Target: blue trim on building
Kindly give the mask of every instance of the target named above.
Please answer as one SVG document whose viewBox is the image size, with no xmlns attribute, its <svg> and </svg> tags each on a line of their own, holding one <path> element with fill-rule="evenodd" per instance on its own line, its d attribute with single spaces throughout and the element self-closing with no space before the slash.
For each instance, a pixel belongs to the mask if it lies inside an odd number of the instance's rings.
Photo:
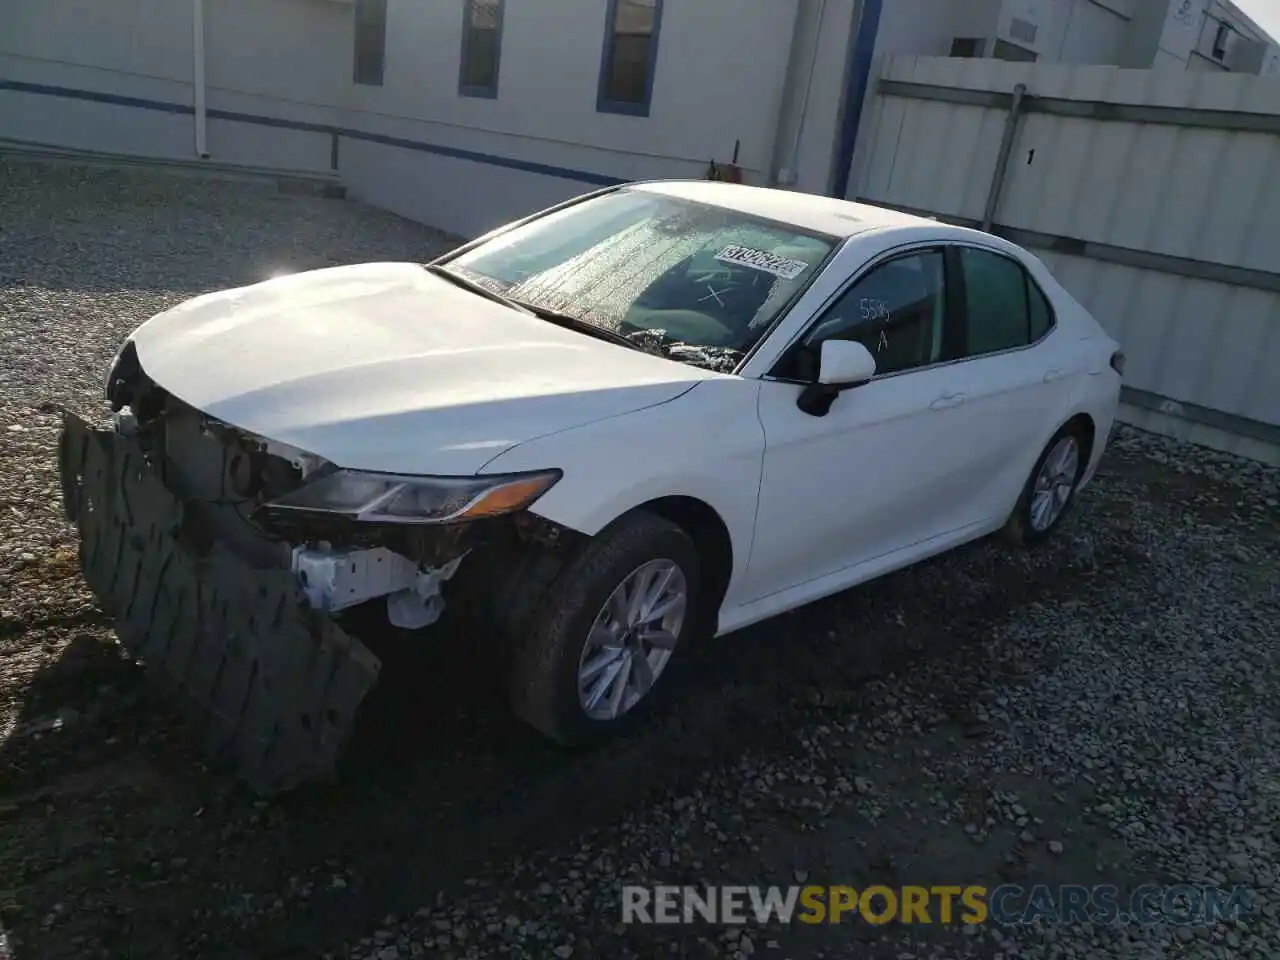
<svg viewBox="0 0 1280 960">
<path fill-rule="evenodd" d="M 459 84 L 458 88 L 460 96 L 497 99 L 500 78 L 503 29 L 505 14 L 505 0 L 497 0 L 497 18 L 494 42 L 494 81 L 491 87 L 466 84 L 465 80 L 469 61 L 469 52 L 468 35 L 471 29 L 473 11 L 477 0 L 464 0 L 463 23 L 459 69 Z"/>
<path fill-rule="evenodd" d="M 605 186 L 614 186 L 629 182 L 625 179 L 596 173 L 517 159 L 397 137 L 338 127 L 337 132 L 342 137 L 459 159 L 510 169 Z"/>
<path fill-rule="evenodd" d="M 883 4 L 883 0 L 863 0 L 862 14 L 859 19 L 856 37 L 847 65 L 845 99 L 838 140 L 837 163 L 831 195 L 838 198 L 845 198 L 848 188 L 850 169 L 856 146 L 862 111 L 872 66 Z"/>
<path fill-rule="evenodd" d="M 52 85 L 10 80 L 0 77 L 0 90 L 9 90 L 26 93 L 76 99 L 178 114 L 194 115 L 193 106 L 146 99 Z"/>
<path fill-rule="evenodd" d="M 629 181 L 603 174 L 518 159 L 338 126 L 257 115 L 233 111 L 210 108 L 205 115 L 211 119 L 275 128 L 327 134 L 515 170 L 602 186 L 615 186 Z M 172 114 L 192 116 L 195 109 L 189 105 L 66 87 L 12 80 L 0 78 L 0 90 L 94 102 Z"/>
<path fill-rule="evenodd" d="M 602 49 L 597 98 L 597 111 L 601 112 L 643 117 L 649 117 L 657 65 L 663 7 L 663 0 L 654 0 L 654 23 L 649 45 L 645 92 L 643 101 L 639 103 L 612 100 L 607 95 L 607 81 L 611 72 L 613 43 L 617 20 L 618 4 L 623 0 L 607 0 L 608 5 Z"/>
</svg>

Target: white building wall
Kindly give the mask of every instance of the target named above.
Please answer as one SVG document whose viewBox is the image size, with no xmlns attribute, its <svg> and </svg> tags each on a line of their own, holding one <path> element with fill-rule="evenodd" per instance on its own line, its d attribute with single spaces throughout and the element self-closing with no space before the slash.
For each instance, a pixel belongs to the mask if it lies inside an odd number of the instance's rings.
<svg viewBox="0 0 1280 960">
<path fill-rule="evenodd" d="M 664 4 L 650 112 L 647 118 L 599 112 L 596 107 L 606 20 L 604 0 L 508 3 L 502 33 L 498 98 L 463 97 L 458 90 L 463 1 L 389 0 L 384 86 L 353 84 L 353 4 L 331 0 L 204 0 L 209 152 L 212 161 L 323 173 L 334 163 L 353 194 L 467 236 L 599 185 L 631 179 L 704 176 L 711 161 L 737 158 L 749 183 L 770 180 L 797 11 L 820 11 L 822 24 L 814 37 L 818 52 L 802 128 L 793 116 L 784 155 L 802 189 L 826 189 L 844 81 L 844 60 L 857 0 L 719 0 L 714 4 L 669 0 Z M 124 154 L 191 160 L 194 154 L 192 0 L 3 0 L 0 4 L 0 138 Z"/>
<path fill-rule="evenodd" d="M 112 153 L 181 159 L 194 157 L 193 4 L 185 0 L 4 0 L 0 4 L 0 138 Z M 350 73 L 351 7 L 328 0 L 205 0 L 206 93 L 208 149 L 214 160 L 320 173 L 330 169 L 331 136 L 327 133 L 235 121 L 218 114 L 248 114 L 261 120 L 331 125 L 336 117 L 335 104 Z"/>
<path fill-rule="evenodd" d="M 337 121 L 337 105 L 351 77 L 352 41 L 351 6 L 329 0 L 204 0 L 206 20 L 206 68 L 209 110 L 331 126 Z M 218 119 L 214 116 L 207 125 L 210 155 L 226 162 L 316 172 L 331 170 L 332 135 L 326 132 L 297 130 Z"/>
<path fill-rule="evenodd" d="M 651 107 L 647 117 L 602 113 L 595 109 L 607 8 L 606 0 L 549 0 L 505 5 L 497 98 L 463 97 L 458 91 L 464 0 L 389 0 L 384 86 L 352 83 L 353 5 L 347 0 L 205 0 L 209 153 L 214 161 L 339 175 L 355 196 L 468 236 L 597 186 L 629 179 L 704 176 L 709 163 L 737 157 L 748 183 L 779 182 L 816 193 L 829 190 L 840 137 L 852 42 L 865 0 L 664 0 Z M 194 157 L 191 0 L 0 0 L 0 137 L 168 159 Z M 1033 46 L 1043 62 L 1112 63 L 1135 59 L 1186 66 L 1196 31 L 1177 36 L 1168 24 L 1181 0 L 883 0 L 875 53 L 946 55 L 955 37 L 1007 35 L 1014 16 L 1037 23 Z M 1226 0 L 1188 0 L 1200 12 Z"/>
<path fill-rule="evenodd" d="M 1118 62 L 1125 34 L 1132 20 L 1133 0 L 1059 0 L 1053 6 L 1045 29 L 1044 60 L 1076 64 L 1112 64 Z"/>
<path fill-rule="evenodd" d="M 824 193 L 828 191 L 839 133 L 840 111 L 846 83 L 846 63 L 851 38 L 863 6 L 856 0 L 801 0 L 806 14 L 798 25 L 796 82 L 785 98 L 779 126 L 776 173 L 778 183 L 809 192 Z M 805 85 L 809 91 L 806 99 L 804 92 Z"/>
<path fill-rule="evenodd" d="M 124 0 L 108 5 L 89 0 L 5 0 L 0 5 L 0 76 L 13 83 L 94 90 L 113 95 L 190 103 L 192 40 L 190 5 L 167 3 L 162 0 Z M 0 137 L 152 156 L 191 156 L 193 139 L 191 120 L 173 113 L 145 112 L 130 107 L 6 91 L 0 93 Z"/>
<path fill-rule="evenodd" d="M 344 180 L 356 194 L 412 217 L 438 210 L 435 223 L 468 236 L 591 188 L 592 182 L 572 178 L 575 170 L 615 179 L 704 176 L 711 160 L 728 161 L 739 142 L 739 162 L 751 182 L 762 182 L 768 177 L 795 13 L 795 4 L 766 0 L 719 0 L 714 4 L 667 1 L 663 9 L 650 115 L 641 117 L 598 112 L 596 106 L 607 6 L 599 0 L 558 0 L 554 3 L 508 3 L 504 14 L 498 96 L 491 99 L 458 96 L 458 74 L 464 4 L 393 0 L 389 4 L 384 87 L 351 86 L 342 125 L 381 135 L 570 171 L 570 176 L 531 174 L 509 166 L 461 159 L 426 149 L 408 150 L 383 143 L 342 141 L 340 169 Z"/>
<path fill-rule="evenodd" d="M 941 3 L 936 0 L 886 0 L 876 50 L 878 56 L 906 55 L 949 56 L 954 38 L 983 38 L 989 41 L 1006 33 L 1014 16 L 1037 24 L 1037 40 L 1025 45 L 1042 60 L 1078 63 L 1114 63 L 1131 19 L 1134 0 L 957 0 L 953 3 Z"/>
<path fill-rule="evenodd" d="M 954 38 L 983 36 L 990 32 L 1002 0 L 965 0 L 955 4 L 939 3 L 934 0 L 885 0 L 875 49 L 877 56 L 904 54 L 927 56 L 948 56 Z"/>
<path fill-rule="evenodd" d="M 985 56 L 991 56 L 991 43 L 998 37 L 1034 52 L 1039 62 L 1125 66 L 1138 69 L 1163 68 L 1214 70 L 1241 69 L 1213 61 L 1211 52 L 1218 23 L 1228 23 L 1241 38 L 1266 46 L 1268 37 L 1227 0 L 956 0 L 947 4 L 938 0 L 886 0 L 876 50 L 877 55 L 949 56 L 954 38 L 981 38 L 987 41 Z M 1037 27 L 1035 40 L 1019 40 L 1011 36 L 1010 24 L 1016 17 Z M 1252 65 L 1243 72 L 1261 72 Z"/>
</svg>

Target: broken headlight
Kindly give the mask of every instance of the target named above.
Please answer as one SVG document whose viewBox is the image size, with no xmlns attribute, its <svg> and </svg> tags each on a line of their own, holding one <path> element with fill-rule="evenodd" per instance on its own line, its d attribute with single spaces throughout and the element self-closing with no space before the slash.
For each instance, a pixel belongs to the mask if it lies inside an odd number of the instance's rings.
<svg viewBox="0 0 1280 960">
<path fill-rule="evenodd" d="M 338 470 L 316 478 L 298 489 L 266 504 L 268 510 L 334 514 L 365 522 L 417 524 L 441 523 L 486 518 L 519 511 L 535 501 L 561 478 L 559 470 L 522 474 L 463 478 L 406 476 Z"/>
</svg>

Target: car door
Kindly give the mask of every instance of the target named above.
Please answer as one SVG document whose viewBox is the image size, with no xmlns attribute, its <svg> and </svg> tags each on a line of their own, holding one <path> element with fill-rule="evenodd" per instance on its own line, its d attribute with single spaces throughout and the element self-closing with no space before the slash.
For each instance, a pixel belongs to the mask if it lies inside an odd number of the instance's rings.
<svg viewBox="0 0 1280 960">
<path fill-rule="evenodd" d="M 941 534 L 956 526 L 952 506 L 938 496 L 951 460 L 965 445 L 958 371 L 949 363 L 958 341 L 948 318 L 955 299 L 948 294 L 946 255 L 937 247 L 909 251 L 872 266 L 831 302 L 762 384 L 758 408 L 766 439 L 756 529 L 744 593 L 753 600 L 831 574 Z M 796 403 L 822 341 L 831 338 L 857 339 L 877 358 L 877 375 L 869 382 L 842 393 L 822 417 L 800 411 Z"/>
<path fill-rule="evenodd" d="M 1045 443 L 1058 426 L 1057 415 L 1065 405 L 1074 369 L 1070 357 L 1052 335 L 1056 323 L 1048 300 L 1021 263 L 1000 251 L 960 244 L 952 248 L 953 268 L 963 306 L 963 337 L 957 369 L 963 376 L 959 389 L 965 393 L 964 416 L 970 446 L 953 477 L 953 495 L 966 523 L 995 523 L 1007 517 Z"/>
</svg>

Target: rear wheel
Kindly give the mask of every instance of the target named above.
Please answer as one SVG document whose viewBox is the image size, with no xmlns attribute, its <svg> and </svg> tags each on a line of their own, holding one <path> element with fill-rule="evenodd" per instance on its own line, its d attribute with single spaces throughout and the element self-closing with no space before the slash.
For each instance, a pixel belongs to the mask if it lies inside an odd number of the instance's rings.
<svg viewBox="0 0 1280 960">
<path fill-rule="evenodd" d="M 640 510 L 625 516 L 593 538 L 555 578 L 525 634 L 514 645 L 509 686 L 510 699 L 515 713 L 552 739 L 569 744 L 603 739 L 638 725 L 665 691 L 663 681 L 686 646 L 699 608 L 700 573 L 698 552 L 689 536 L 677 524 Z"/>
<path fill-rule="evenodd" d="M 1082 429 L 1075 424 L 1067 424 L 1052 438 L 1036 463 L 1004 531 L 1007 538 L 1019 543 L 1032 544 L 1046 539 L 1066 514 L 1074 498 L 1075 491 L 1086 465 L 1086 438 Z"/>
</svg>

